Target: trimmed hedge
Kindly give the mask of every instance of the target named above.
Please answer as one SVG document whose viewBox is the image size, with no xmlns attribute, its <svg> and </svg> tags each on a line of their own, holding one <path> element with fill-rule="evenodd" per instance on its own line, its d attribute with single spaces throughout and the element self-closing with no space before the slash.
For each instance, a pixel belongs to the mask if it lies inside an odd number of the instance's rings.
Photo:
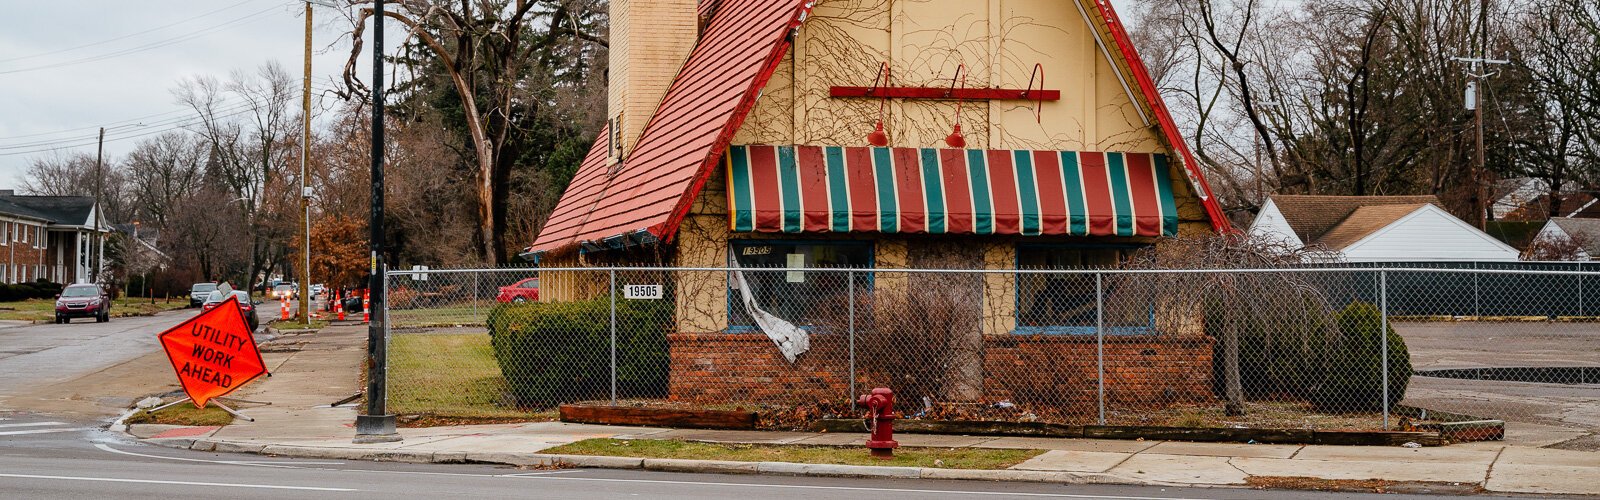
<svg viewBox="0 0 1600 500">
<path fill-rule="evenodd" d="M 41 279 L 34 282 L 14 284 L 0 284 L 0 302 L 8 302 L 32 299 L 51 299 L 62 292 L 63 286 L 46 280 Z"/>
<path fill-rule="evenodd" d="M 503 304 L 491 311 L 488 321 L 494 354 L 518 406 L 526 408 L 548 408 L 564 403 L 610 398 L 611 366 L 610 300 L 602 298 L 570 302 Z M 617 347 L 616 352 L 618 397 L 658 397 L 666 395 L 669 363 L 666 335 L 672 323 L 672 304 L 663 300 L 622 300 L 616 300 Z"/>
<path fill-rule="evenodd" d="M 1340 311 L 1337 317 L 1340 335 L 1337 347 L 1329 352 L 1329 371 L 1319 391 L 1314 394 L 1313 401 L 1320 408 L 1333 411 L 1380 411 L 1383 407 L 1383 342 L 1388 342 L 1388 407 L 1392 408 L 1403 400 L 1413 371 L 1408 350 L 1403 338 L 1390 325 L 1384 330 L 1380 311 L 1370 303 L 1355 301 Z"/>
</svg>

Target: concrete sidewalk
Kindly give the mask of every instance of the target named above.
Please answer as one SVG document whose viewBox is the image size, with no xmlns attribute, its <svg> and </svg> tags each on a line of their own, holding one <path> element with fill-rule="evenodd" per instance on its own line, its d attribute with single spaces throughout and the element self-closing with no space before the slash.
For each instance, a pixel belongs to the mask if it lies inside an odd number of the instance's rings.
<svg viewBox="0 0 1600 500">
<path fill-rule="evenodd" d="M 564 456 L 541 454 L 543 450 L 588 438 L 675 439 L 713 442 L 812 445 L 861 445 L 866 435 L 795 432 L 715 431 L 585 425 L 553 422 L 402 429 L 403 442 L 365 445 L 352 444 L 355 407 L 329 408 L 327 404 L 356 392 L 364 345 L 365 327 L 333 326 L 318 334 L 281 339 L 276 345 L 298 345 L 298 351 L 264 353 L 274 375 L 239 394 L 238 398 L 270 401 L 274 404 L 244 409 L 256 422 L 240 422 L 220 429 L 133 425 L 128 432 L 153 443 L 208 451 L 243 452 L 302 457 L 447 463 L 484 462 L 529 465 L 563 463 L 576 466 L 710 472 L 907 477 L 1194 486 L 1238 486 L 1252 477 L 1303 477 L 1333 480 L 1380 480 L 1441 483 L 1504 493 L 1600 495 L 1600 454 L 1493 443 L 1475 443 L 1433 448 L 1317 446 L 898 434 L 901 446 L 1042 449 L 1048 452 L 1007 470 L 989 471 L 887 467 Z"/>
</svg>

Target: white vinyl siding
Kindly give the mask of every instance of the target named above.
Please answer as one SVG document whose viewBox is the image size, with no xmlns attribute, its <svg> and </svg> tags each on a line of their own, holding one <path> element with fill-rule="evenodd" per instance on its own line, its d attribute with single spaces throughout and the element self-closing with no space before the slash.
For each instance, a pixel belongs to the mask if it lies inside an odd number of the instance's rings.
<svg viewBox="0 0 1600 500">
<path fill-rule="evenodd" d="M 1435 206 L 1426 205 L 1343 249 L 1344 259 L 1349 262 L 1489 261 L 1518 261 L 1519 252 Z"/>
<path fill-rule="evenodd" d="M 1252 223 L 1248 231 L 1251 238 L 1259 242 L 1270 244 L 1279 243 L 1291 249 L 1300 248 L 1303 244 L 1274 202 L 1269 199 L 1261 211 Z"/>
</svg>

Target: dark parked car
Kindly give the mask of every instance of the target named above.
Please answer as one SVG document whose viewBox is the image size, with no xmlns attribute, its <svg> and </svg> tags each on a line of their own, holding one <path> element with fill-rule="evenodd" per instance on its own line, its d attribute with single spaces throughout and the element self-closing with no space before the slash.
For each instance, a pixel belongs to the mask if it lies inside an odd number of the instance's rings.
<svg viewBox="0 0 1600 500">
<path fill-rule="evenodd" d="M 56 311 L 55 318 L 57 324 L 69 323 L 72 318 L 87 317 L 94 317 L 98 323 L 109 321 L 109 311 L 111 307 L 110 298 L 104 289 L 95 284 L 74 284 L 66 287 L 58 297 L 55 306 Z"/>
<path fill-rule="evenodd" d="M 364 311 L 364 302 L 361 294 L 362 290 L 348 290 L 342 300 L 343 310 L 347 313 L 360 313 Z"/>
<path fill-rule="evenodd" d="M 255 304 L 247 292 L 235 290 L 231 293 L 237 300 L 240 311 L 246 320 L 251 331 L 253 332 L 258 328 L 259 322 L 256 313 Z M 202 306 L 202 310 L 211 310 L 224 302 L 229 297 L 219 290 L 211 292 Z"/>
<path fill-rule="evenodd" d="M 496 299 L 500 303 L 513 302 L 520 303 L 528 301 L 537 301 L 539 296 L 539 281 L 536 277 L 522 280 L 512 285 L 499 288 L 499 292 Z"/>
<path fill-rule="evenodd" d="M 202 306 L 209 295 L 219 287 L 216 283 L 196 283 L 191 286 L 190 297 L 190 307 L 198 307 Z"/>
</svg>

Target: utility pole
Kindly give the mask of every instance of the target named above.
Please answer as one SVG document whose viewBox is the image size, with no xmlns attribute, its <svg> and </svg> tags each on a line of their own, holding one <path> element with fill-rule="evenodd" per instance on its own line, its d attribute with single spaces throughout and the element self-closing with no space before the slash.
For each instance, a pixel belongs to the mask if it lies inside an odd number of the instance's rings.
<svg viewBox="0 0 1600 500">
<path fill-rule="evenodd" d="M 1472 183 L 1473 197 L 1472 209 L 1475 213 L 1472 223 L 1480 230 L 1486 230 L 1488 213 L 1492 203 L 1489 199 L 1488 176 L 1486 169 L 1486 151 L 1484 139 L 1484 96 L 1487 78 L 1495 74 L 1487 71 L 1486 66 L 1510 64 L 1509 60 L 1491 59 L 1487 57 L 1488 33 L 1487 17 L 1489 0 L 1481 0 L 1480 23 L 1480 44 L 1477 57 L 1455 57 L 1451 60 L 1472 64 L 1468 75 L 1472 80 L 1468 83 L 1465 102 L 1474 113 L 1475 143 L 1475 154 L 1472 171 L 1469 176 Z"/>
<path fill-rule="evenodd" d="M 385 302 L 385 283 L 383 255 L 384 243 L 383 213 L 384 201 L 384 157 L 383 38 L 385 19 L 385 0 L 374 0 L 373 17 L 374 21 L 371 146 L 371 187 L 369 292 L 370 296 L 370 321 L 368 327 L 366 410 L 364 415 L 357 415 L 355 443 L 399 442 L 401 438 L 396 432 L 395 417 L 386 411 L 386 372 L 387 322 Z"/>
<path fill-rule="evenodd" d="M 90 272 L 90 282 L 99 284 L 99 273 L 103 263 L 103 251 L 104 247 L 103 236 L 100 230 L 100 221 L 103 217 L 101 204 L 103 177 L 103 155 L 104 127 L 100 127 L 98 136 L 94 202 L 94 217 L 92 230 L 93 239 L 98 249 L 93 260 Z"/>
<path fill-rule="evenodd" d="M 309 293 L 310 281 L 310 241 L 309 237 L 310 225 L 310 189 L 307 176 L 307 166 L 311 136 L 311 96 L 312 48 L 313 10 L 311 1 L 305 2 L 304 69 L 302 96 L 302 145 L 300 159 L 301 202 L 303 219 L 302 276 L 299 285 L 298 315 L 301 322 L 309 326 L 309 304 L 312 298 Z"/>
<path fill-rule="evenodd" d="M 1255 160 L 1254 167 L 1256 199 L 1258 206 L 1264 206 L 1266 198 L 1264 191 L 1264 184 L 1261 151 L 1261 142 L 1262 136 L 1260 132 L 1260 128 L 1252 127 L 1255 133 L 1253 145 Z M 1276 108 L 1278 103 L 1274 102 L 1259 102 L 1255 104 L 1257 108 Z"/>
</svg>

